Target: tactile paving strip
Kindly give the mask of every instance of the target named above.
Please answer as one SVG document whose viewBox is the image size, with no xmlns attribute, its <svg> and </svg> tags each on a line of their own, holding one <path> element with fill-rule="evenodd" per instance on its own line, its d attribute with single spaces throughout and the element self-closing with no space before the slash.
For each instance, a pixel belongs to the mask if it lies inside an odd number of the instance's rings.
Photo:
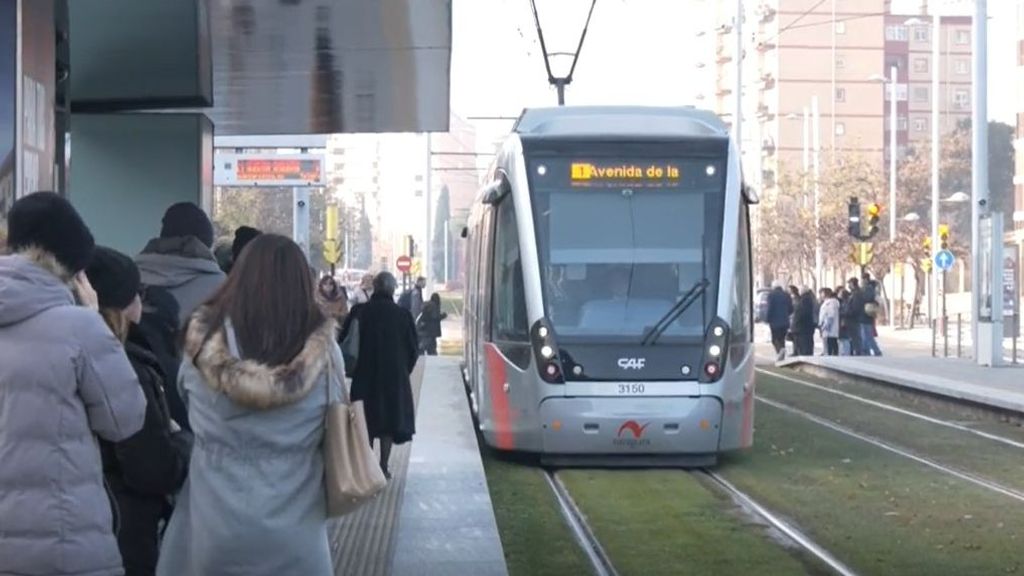
<svg viewBox="0 0 1024 576">
<path fill-rule="evenodd" d="M 392 480 L 382 494 L 350 515 L 334 521 L 329 529 L 332 553 L 336 576 L 387 576 L 396 536 L 396 529 L 404 491 L 412 443 L 393 447 L 391 459 Z M 414 401 L 418 409 L 425 364 L 422 357 L 411 376 Z"/>
</svg>

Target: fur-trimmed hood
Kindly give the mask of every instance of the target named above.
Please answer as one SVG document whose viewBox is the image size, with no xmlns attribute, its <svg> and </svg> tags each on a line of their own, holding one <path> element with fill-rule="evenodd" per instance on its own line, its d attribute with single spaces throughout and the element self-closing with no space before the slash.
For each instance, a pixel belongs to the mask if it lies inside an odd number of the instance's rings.
<svg viewBox="0 0 1024 576">
<path fill-rule="evenodd" d="M 242 360 L 235 356 L 229 348 L 223 326 L 207 339 L 210 328 L 203 318 L 205 311 L 201 309 L 193 315 L 187 331 L 184 349 L 185 358 L 195 359 L 195 365 L 208 386 L 225 395 L 239 405 L 255 410 L 267 410 L 295 403 L 307 396 L 322 376 L 335 343 L 336 323 L 329 319 L 309 336 L 301 352 L 288 364 L 272 367 L 250 360 Z"/>
<path fill-rule="evenodd" d="M 68 283 L 71 276 L 63 266 L 59 264 L 53 254 L 37 248 L 29 248 L 8 256 L 0 256 L 0 326 L 17 324 L 53 307 L 74 305 L 74 298 Z"/>
</svg>

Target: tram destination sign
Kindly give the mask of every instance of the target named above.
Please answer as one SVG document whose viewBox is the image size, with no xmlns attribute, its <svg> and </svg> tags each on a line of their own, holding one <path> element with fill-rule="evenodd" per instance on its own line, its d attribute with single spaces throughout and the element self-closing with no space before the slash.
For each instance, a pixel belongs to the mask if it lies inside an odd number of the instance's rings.
<svg viewBox="0 0 1024 576">
<path fill-rule="evenodd" d="M 570 180 L 573 186 L 583 186 L 607 184 L 629 184 L 635 186 L 675 184 L 679 182 L 682 176 L 682 170 L 678 164 L 667 162 L 625 162 L 616 163 L 572 162 L 570 166 Z"/>
<path fill-rule="evenodd" d="M 324 185 L 325 180 L 323 156 L 314 154 L 216 154 L 215 159 L 215 184 L 219 186 L 274 187 L 311 187 Z"/>
</svg>

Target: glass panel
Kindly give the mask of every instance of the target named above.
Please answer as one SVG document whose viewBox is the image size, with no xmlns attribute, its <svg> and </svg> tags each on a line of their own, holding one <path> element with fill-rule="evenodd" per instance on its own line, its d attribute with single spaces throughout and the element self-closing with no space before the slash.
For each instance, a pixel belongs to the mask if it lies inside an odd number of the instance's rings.
<svg viewBox="0 0 1024 576">
<path fill-rule="evenodd" d="M 6 216 L 14 199 L 15 177 L 14 171 L 15 105 L 15 70 L 17 54 L 16 45 L 17 33 L 17 1 L 0 0 L 0 236 L 6 226 Z"/>
<path fill-rule="evenodd" d="M 528 160 L 540 262 L 547 314 L 563 343 L 575 341 L 638 341 L 689 290 L 704 277 L 717 284 L 725 174 L 725 145 L 721 145 L 717 157 L 693 158 L 646 156 L 535 157 Z M 711 287 L 667 329 L 661 341 L 704 335 L 717 288 Z"/>
<path fill-rule="evenodd" d="M 493 276 L 494 295 L 492 308 L 494 339 L 501 341 L 528 341 L 528 327 L 517 224 L 512 195 L 506 195 L 497 208 L 494 255 Z"/>
</svg>

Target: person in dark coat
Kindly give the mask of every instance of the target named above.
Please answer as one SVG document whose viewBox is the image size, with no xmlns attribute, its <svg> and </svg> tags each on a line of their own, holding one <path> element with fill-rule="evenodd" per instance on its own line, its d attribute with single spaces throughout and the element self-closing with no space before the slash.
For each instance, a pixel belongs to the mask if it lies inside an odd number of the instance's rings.
<svg viewBox="0 0 1024 576">
<path fill-rule="evenodd" d="M 854 277 L 849 279 L 848 284 L 850 295 L 848 299 L 846 308 L 842 313 L 847 326 L 851 344 L 851 355 L 855 356 L 859 356 L 864 354 L 862 339 L 861 321 L 865 316 L 864 312 L 866 301 L 858 279 Z"/>
<path fill-rule="evenodd" d="M 814 351 L 814 333 L 818 323 L 814 315 L 815 305 L 815 299 L 813 293 L 810 289 L 805 289 L 800 295 L 793 316 L 794 349 L 797 356 L 812 356 Z"/>
<path fill-rule="evenodd" d="M 359 350 L 355 368 L 351 392 L 352 400 L 363 401 L 369 436 L 380 441 L 380 463 L 385 476 L 390 478 L 388 463 L 392 446 L 410 441 L 415 432 L 415 413 L 410 377 L 418 358 L 417 334 L 412 315 L 393 301 L 397 283 L 395 277 L 386 271 L 375 276 L 373 294 L 369 302 L 358 307 Z"/>
<path fill-rule="evenodd" d="M 766 323 L 770 326 L 772 344 L 775 350 L 778 360 L 782 360 L 785 355 L 785 347 L 786 335 L 790 325 L 790 319 L 794 308 L 792 299 L 780 282 L 777 282 L 769 295 L 766 316 Z"/>
<path fill-rule="evenodd" d="M 417 322 L 417 328 L 419 335 L 421 351 L 427 355 L 437 356 L 437 339 L 441 337 L 441 322 L 447 318 L 447 313 L 441 312 L 441 300 L 439 294 L 434 293 L 424 305 L 420 316 Z"/>
<path fill-rule="evenodd" d="M 126 354 L 137 376 L 146 400 L 146 413 L 142 430 L 120 442 L 100 441 L 104 475 L 116 503 L 119 514 L 118 544 L 124 564 L 126 576 L 148 576 L 154 574 L 158 560 L 160 523 L 170 517 L 171 507 L 170 498 L 185 482 L 191 448 L 191 434 L 183 431 L 172 421 L 164 393 L 165 381 L 161 364 L 153 353 L 145 347 L 145 337 L 130 328 L 141 319 L 140 272 L 130 257 L 109 248 L 97 247 L 86 273 L 98 296 L 100 313 L 114 334 L 123 342 Z"/>
</svg>

